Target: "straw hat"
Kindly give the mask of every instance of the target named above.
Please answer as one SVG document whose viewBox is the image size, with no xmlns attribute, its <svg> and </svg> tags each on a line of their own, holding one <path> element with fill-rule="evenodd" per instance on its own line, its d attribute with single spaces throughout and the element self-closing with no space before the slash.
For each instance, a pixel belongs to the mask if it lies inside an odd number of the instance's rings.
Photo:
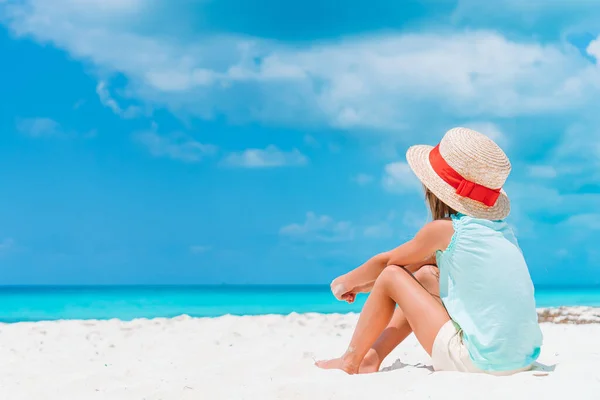
<svg viewBox="0 0 600 400">
<path fill-rule="evenodd" d="M 511 165 L 509 159 L 499 146 L 485 135 L 467 128 L 458 127 L 447 131 L 438 146 L 419 145 L 410 147 L 406 155 L 408 163 L 421 182 L 442 201 L 455 210 L 469 216 L 491 220 L 498 220 L 506 218 L 510 212 L 510 201 L 502 188 L 511 170 Z"/>
</svg>

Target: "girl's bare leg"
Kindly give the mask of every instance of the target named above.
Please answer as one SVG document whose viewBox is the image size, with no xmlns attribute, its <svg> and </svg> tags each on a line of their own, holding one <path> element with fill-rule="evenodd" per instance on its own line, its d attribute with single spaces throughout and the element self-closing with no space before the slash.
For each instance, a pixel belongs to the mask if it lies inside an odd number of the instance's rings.
<svg viewBox="0 0 600 400">
<path fill-rule="evenodd" d="M 319 367 L 327 369 L 340 369 L 350 374 L 358 373 L 360 364 L 371 347 L 392 319 L 396 303 L 401 308 L 416 337 L 428 354 L 431 354 L 434 340 L 441 327 L 450 319 L 444 307 L 407 271 L 400 267 L 388 267 L 381 274 L 375 284 L 372 292 L 368 298 L 362 311 L 353 336 L 346 352 L 341 358 L 318 362 Z"/>
<path fill-rule="evenodd" d="M 391 320 L 385 329 L 368 352 L 362 362 L 359 369 L 359 373 L 371 373 L 379 371 L 381 364 L 388 355 L 405 339 L 412 333 L 412 329 L 405 316 L 401 308 L 396 308 Z M 432 265 L 425 265 L 415 272 L 414 276 L 421 284 L 437 301 L 441 303 L 439 296 L 439 272 L 438 268 Z"/>
</svg>

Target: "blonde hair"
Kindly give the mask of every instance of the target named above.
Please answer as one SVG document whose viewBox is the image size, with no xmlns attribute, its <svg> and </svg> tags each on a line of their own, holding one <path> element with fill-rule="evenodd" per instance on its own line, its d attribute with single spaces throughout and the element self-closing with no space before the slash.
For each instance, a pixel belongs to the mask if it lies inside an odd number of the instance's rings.
<svg viewBox="0 0 600 400">
<path fill-rule="evenodd" d="M 427 187 L 423 186 L 424 187 L 426 203 L 430 211 L 433 220 L 438 220 L 447 218 L 452 215 L 457 214 L 457 212 L 438 198 L 434 193 L 430 191 Z"/>
</svg>

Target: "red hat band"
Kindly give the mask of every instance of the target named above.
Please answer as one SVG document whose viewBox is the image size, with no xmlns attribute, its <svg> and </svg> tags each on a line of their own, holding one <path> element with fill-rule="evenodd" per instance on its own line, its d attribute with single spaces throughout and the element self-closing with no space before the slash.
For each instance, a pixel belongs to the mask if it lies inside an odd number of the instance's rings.
<svg viewBox="0 0 600 400">
<path fill-rule="evenodd" d="M 464 178 L 445 161 L 440 152 L 439 144 L 433 148 L 429 155 L 429 160 L 433 169 L 440 178 L 452 187 L 456 189 L 456 192 L 459 196 L 469 198 L 490 207 L 495 205 L 500 195 L 501 189 L 492 189 L 468 180 Z"/>
</svg>

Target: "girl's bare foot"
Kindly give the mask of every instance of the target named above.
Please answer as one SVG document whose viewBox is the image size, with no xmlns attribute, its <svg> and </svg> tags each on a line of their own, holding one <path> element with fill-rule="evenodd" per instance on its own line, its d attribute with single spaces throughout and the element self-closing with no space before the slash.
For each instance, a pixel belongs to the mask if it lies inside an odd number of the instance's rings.
<svg viewBox="0 0 600 400">
<path fill-rule="evenodd" d="M 379 356 L 375 350 L 370 349 L 360 365 L 359 370 L 359 374 L 373 373 L 378 372 L 381 364 L 381 359 L 380 361 Z"/>
<path fill-rule="evenodd" d="M 318 367 L 324 369 L 338 369 L 343 371 L 349 374 L 357 374 L 359 371 L 356 366 L 351 364 L 343 358 L 339 358 L 328 360 L 317 361 L 315 364 Z"/>
</svg>

